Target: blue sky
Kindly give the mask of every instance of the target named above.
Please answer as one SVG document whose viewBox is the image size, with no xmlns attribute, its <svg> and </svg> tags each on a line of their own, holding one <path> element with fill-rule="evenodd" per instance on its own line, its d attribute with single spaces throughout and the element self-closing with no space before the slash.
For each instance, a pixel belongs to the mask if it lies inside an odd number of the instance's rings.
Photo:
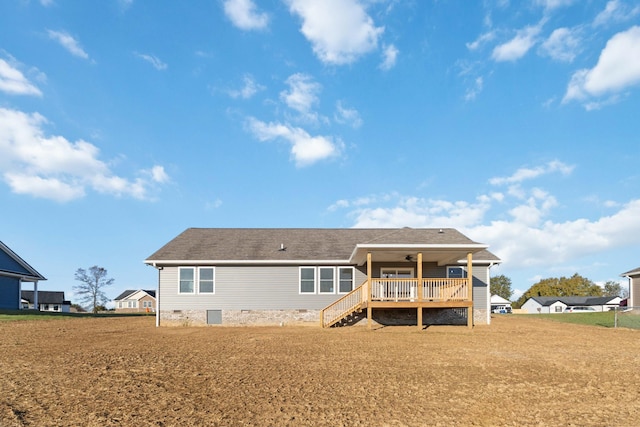
<svg viewBox="0 0 640 427">
<path fill-rule="evenodd" d="M 49 279 L 39 289 L 63 290 L 73 302 L 74 270 L 99 264 L 116 282 L 107 292 L 112 299 L 124 289 L 155 288 L 157 274 L 142 261 L 187 227 L 455 227 L 502 258 L 503 264 L 491 271 L 511 277 L 516 296 L 541 278 L 580 274 L 599 283 L 620 279 L 619 274 L 640 266 L 640 3 L 631 0 L 429 1 L 361 0 L 201 0 L 192 2 L 7 0 L 0 5 L 0 239 Z"/>
</svg>

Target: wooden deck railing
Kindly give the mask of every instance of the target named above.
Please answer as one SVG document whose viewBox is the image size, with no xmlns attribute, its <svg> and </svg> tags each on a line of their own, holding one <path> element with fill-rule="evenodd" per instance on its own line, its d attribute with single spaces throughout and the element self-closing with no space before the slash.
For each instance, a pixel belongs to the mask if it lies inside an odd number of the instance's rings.
<svg viewBox="0 0 640 427">
<path fill-rule="evenodd" d="M 432 278 L 428 279 L 423 279 L 423 299 L 426 300 L 442 301 L 457 300 L 466 300 L 470 299 L 468 279 L 464 278 L 449 278 L 437 279 Z"/>
<path fill-rule="evenodd" d="M 391 279 L 371 278 L 371 287 L 367 280 L 354 290 L 339 299 L 321 311 L 321 325 L 326 328 L 331 326 L 355 312 L 366 307 L 368 301 L 397 302 L 399 303 L 421 301 L 425 303 L 443 301 L 464 301 L 470 299 L 468 279 L 435 278 L 411 279 L 403 279 L 397 278 Z M 422 296 L 418 298 L 420 281 Z"/>
<path fill-rule="evenodd" d="M 368 281 L 366 281 L 355 289 L 342 297 L 321 311 L 321 321 L 322 327 L 328 327 L 334 324 L 363 307 L 367 301 L 368 291 Z"/>
<path fill-rule="evenodd" d="M 398 278 L 388 279 L 372 278 L 371 295 L 371 299 L 375 301 L 414 301 L 418 300 L 418 287 L 419 279 L 402 279 Z M 425 301 L 438 301 L 465 300 L 469 299 L 468 283 L 467 279 L 435 278 L 422 278 L 422 292 L 421 299 Z"/>
</svg>

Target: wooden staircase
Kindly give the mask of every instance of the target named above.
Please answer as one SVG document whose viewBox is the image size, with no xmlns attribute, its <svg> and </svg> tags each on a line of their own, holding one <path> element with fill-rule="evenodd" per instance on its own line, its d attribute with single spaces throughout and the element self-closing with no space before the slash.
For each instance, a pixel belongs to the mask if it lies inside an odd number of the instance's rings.
<svg viewBox="0 0 640 427">
<path fill-rule="evenodd" d="M 369 286 L 367 280 L 359 286 L 330 305 L 325 308 L 321 311 L 321 327 L 327 328 L 342 322 L 350 323 L 359 318 L 358 314 L 367 306 Z"/>
</svg>

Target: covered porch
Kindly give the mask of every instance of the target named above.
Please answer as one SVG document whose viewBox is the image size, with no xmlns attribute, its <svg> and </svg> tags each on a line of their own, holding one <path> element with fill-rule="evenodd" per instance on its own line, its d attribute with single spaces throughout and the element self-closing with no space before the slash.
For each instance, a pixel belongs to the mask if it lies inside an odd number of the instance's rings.
<svg viewBox="0 0 640 427">
<path fill-rule="evenodd" d="M 321 323 L 323 327 L 331 327 L 354 313 L 366 310 L 368 327 L 373 328 L 373 313 L 375 309 L 416 309 L 418 329 L 423 330 L 423 309 L 466 309 L 467 327 L 473 328 L 473 254 L 487 248 L 487 245 L 473 244 L 462 245 L 454 244 L 427 244 L 395 245 L 383 244 L 357 245 L 351 257 L 355 265 L 366 266 L 367 278 L 362 284 L 321 311 Z"/>
</svg>

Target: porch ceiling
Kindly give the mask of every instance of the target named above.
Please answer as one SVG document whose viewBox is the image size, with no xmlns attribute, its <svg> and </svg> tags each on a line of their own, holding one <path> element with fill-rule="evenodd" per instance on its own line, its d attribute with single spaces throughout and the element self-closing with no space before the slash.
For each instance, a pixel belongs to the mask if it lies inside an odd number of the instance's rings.
<svg viewBox="0 0 640 427">
<path fill-rule="evenodd" d="M 399 245 L 378 244 L 374 245 L 357 245 L 352 254 L 349 261 L 358 265 L 364 265 L 367 260 L 367 253 L 371 252 L 373 262 L 417 262 L 417 253 L 422 253 L 423 262 L 435 262 L 440 266 L 449 264 L 453 264 L 466 259 L 468 253 L 476 253 L 487 248 L 487 245 L 479 244 L 468 244 L 464 245 L 452 244 L 422 245 Z"/>
</svg>

